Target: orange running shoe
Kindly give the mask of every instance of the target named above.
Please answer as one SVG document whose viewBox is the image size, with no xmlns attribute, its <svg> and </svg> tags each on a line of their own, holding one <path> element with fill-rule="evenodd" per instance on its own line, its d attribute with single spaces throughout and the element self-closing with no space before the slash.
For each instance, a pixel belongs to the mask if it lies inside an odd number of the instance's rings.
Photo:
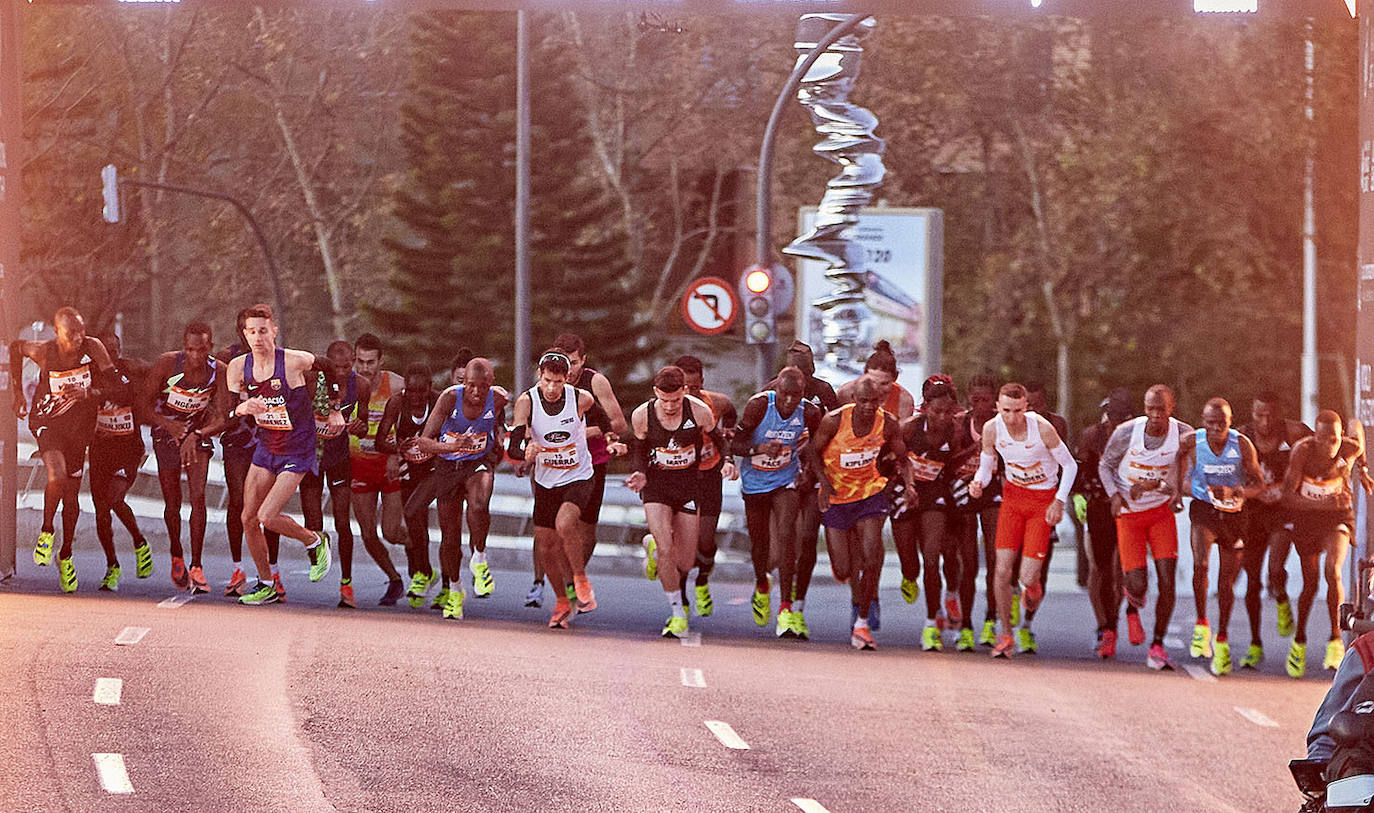
<svg viewBox="0 0 1374 813">
<path fill-rule="evenodd" d="M 872 637 L 870 630 L 866 627 L 857 627 L 852 630 L 851 637 L 851 646 L 861 651 L 872 651 L 876 650 L 876 645 Z"/>
<path fill-rule="evenodd" d="M 1010 658 L 1015 649 L 1015 643 L 1012 635 L 1004 633 L 997 636 L 997 640 L 991 651 L 992 658 Z"/>
<path fill-rule="evenodd" d="M 1104 630 L 1100 633 L 1098 645 L 1095 650 L 1095 654 L 1101 659 L 1110 659 L 1115 657 L 1116 652 L 1117 632 L 1113 629 Z"/>
<path fill-rule="evenodd" d="M 171 579 L 176 587 L 180 590 L 187 590 L 190 585 L 187 569 L 183 557 L 172 557 Z"/>
<path fill-rule="evenodd" d="M 1023 592 L 1023 602 L 1027 613 L 1033 614 L 1043 600 L 1045 595 L 1045 590 L 1043 580 L 1038 580 L 1035 584 L 1024 587 Z"/>
<path fill-rule="evenodd" d="M 236 567 L 231 576 L 230 580 L 224 589 L 224 596 L 238 595 L 242 595 L 247 586 L 246 577 L 242 569 Z"/>
<path fill-rule="evenodd" d="M 356 608 L 357 606 L 351 581 L 340 584 L 340 598 L 337 606 L 341 608 Z"/>
<path fill-rule="evenodd" d="M 554 629 L 560 628 L 565 629 L 569 628 L 573 612 L 571 603 L 565 596 L 560 596 L 557 601 L 554 609 L 549 621 L 549 628 Z"/>
<path fill-rule="evenodd" d="M 286 592 L 280 577 L 279 573 L 273 573 L 273 583 L 277 596 L 277 602 L 286 602 Z"/>
<path fill-rule="evenodd" d="M 597 605 L 594 591 L 589 580 L 585 575 L 579 576 L 574 575 L 574 587 L 578 613 L 586 613 L 596 609 Z"/>
<path fill-rule="evenodd" d="M 957 629 L 961 627 L 962 621 L 961 609 L 957 596 L 946 596 L 944 603 L 947 617 L 948 627 L 951 629 Z"/>
<path fill-rule="evenodd" d="M 190 568 L 189 577 L 190 590 L 192 594 L 204 594 L 209 592 L 208 584 L 203 572 L 203 568 L 199 566 Z"/>
<path fill-rule="evenodd" d="M 1128 638 L 1131 644 L 1135 646 L 1141 645 L 1145 641 L 1146 635 L 1139 614 L 1135 612 L 1127 612 L 1128 634 Z"/>
</svg>

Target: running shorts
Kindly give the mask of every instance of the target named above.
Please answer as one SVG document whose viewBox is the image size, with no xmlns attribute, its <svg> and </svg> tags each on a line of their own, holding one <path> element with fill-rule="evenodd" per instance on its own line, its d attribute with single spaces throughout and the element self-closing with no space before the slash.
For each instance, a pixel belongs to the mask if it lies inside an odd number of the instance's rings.
<svg viewBox="0 0 1374 813">
<path fill-rule="evenodd" d="M 580 512 L 591 498 L 592 488 L 592 478 L 584 479 L 551 488 L 545 488 L 536 482 L 532 482 L 534 497 L 533 525 L 537 528 L 551 529 L 556 527 L 556 517 L 562 505 L 568 503 L 576 505 Z"/>
<path fill-rule="evenodd" d="M 374 456 L 356 456 L 350 456 L 351 464 L 351 491 L 356 494 L 365 494 L 374 493 L 389 494 L 398 492 L 400 488 L 399 480 L 394 480 L 387 477 L 386 469 L 387 457 L 382 455 Z"/>
<path fill-rule="evenodd" d="M 1178 558 L 1178 540 L 1176 519 L 1168 503 L 1140 512 L 1124 512 L 1114 519 L 1122 571 L 1126 572 L 1147 567 L 1147 552 L 1155 561 Z"/>
<path fill-rule="evenodd" d="M 1235 550 L 1242 549 L 1245 532 L 1245 522 L 1241 512 L 1223 512 L 1203 500 L 1193 499 L 1189 507 L 1189 516 L 1192 526 L 1208 529 L 1215 537 L 1217 544 Z M 1268 544 L 1266 539 L 1263 543 Z"/>
<path fill-rule="evenodd" d="M 840 531 L 847 531 L 858 525 L 860 521 L 873 517 L 887 517 L 891 510 L 890 501 L 885 490 L 862 500 L 845 503 L 832 503 L 826 511 L 822 512 L 821 519 L 823 525 L 827 528 Z"/>
<path fill-rule="evenodd" d="M 1348 537 L 1353 535 L 1355 519 L 1351 510 L 1343 511 L 1293 511 L 1293 543 L 1300 557 L 1329 552 L 1329 540 L 1334 534 L 1343 533 Z"/>
<path fill-rule="evenodd" d="M 1019 551 L 1023 556 L 1040 561 L 1045 560 L 1050 548 L 1051 527 L 1045 520 L 1046 511 L 1055 500 L 1057 494 L 1052 490 L 1031 490 L 1004 481 L 1002 488 L 1002 502 L 999 510 L 995 543 L 995 549 Z"/>
<path fill-rule="evenodd" d="M 260 444 L 254 448 L 252 465 L 265 469 L 274 474 L 288 473 L 313 474 L 318 474 L 318 458 L 313 447 L 307 453 L 296 455 L 279 455 L 268 452 L 265 445 Z"/>
</svg>

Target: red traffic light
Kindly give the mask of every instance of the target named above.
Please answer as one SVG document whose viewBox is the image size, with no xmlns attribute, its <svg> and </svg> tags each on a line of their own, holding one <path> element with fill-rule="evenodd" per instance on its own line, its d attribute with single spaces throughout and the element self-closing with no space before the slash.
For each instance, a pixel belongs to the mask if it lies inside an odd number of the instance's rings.
<svg viewBox="0 0 1374 813">
<path fill-rule="evenodd" d="M 748 272 L 745 279 L 745 285 L 748 290 L 757 294 L 762 294 L 768 291 L 772 285 L 772 275 L 768 270 L 757 268 Z"/>
</svg>

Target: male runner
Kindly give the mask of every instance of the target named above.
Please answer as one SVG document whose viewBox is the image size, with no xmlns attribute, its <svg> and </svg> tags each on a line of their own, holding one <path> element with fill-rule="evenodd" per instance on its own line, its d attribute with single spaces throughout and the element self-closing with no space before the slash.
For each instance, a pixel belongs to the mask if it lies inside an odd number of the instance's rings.
<svg viewBox="0 0 1374 813">
<path fill-rule="evenodd" d="M 31 412 L 24 400 L 23 387 L 14 387 L 13 409 L 17 418 L 28 417 L 47 474 L 42 523 L 33 554 L 34 563 L 44 566 L 51 562 L 54 538 L 54 518 L 60 503 L 63 513 L 63 538 L 58 560 L 60 585 L 65 592 L 74 592 L 78 583 L 70 552 L 79 515 L 78 493 L 87 450 L 94 433 L 98 402 L 95 390 L 101 388 L 111 394 L 130 383 L 117 371 L 103 343 L 86 335 L 84 320 L 77 310 L 67 305 L 57 310 L 53 322 L 56 338 L 45 341 L 16 340 L 10 344 L 10 364 L 16 378 L 26 357 L 40 366 Z"/>
<path fill-rule="evenodd" d="M 1134 415 L 1134 403 L 1128 389 L 1116 388 L 1101 403 L 1101 420 L 1084 429 L 1077 446 L 1078 476 L 1074 489 L 1075 507 L 1081 506 L 1088 534 L 1089 593 L 1098 625 L 1095 653 L 1101 659 L 1115 658 L 1122 596 L 1122 579 L 1116 522 L 1112 510 L 1112 501 L 1099 474 L 1099 465 L 1108 441 L 1116 428 Z M 1144 630 L 1135 607 L 1127 605 L 1128 634 L 1133 645 L 1144 643 Z"/>
<path fill-rule="evenodd" d="M 1189 508 L 1194 565 L 1193 586 L 1197 617 L 1190 649 L 1192 658 L 1211 658 L 1213 674 L 1224 675 L 1232 668 L 1227 632 L 1234 601 L 1234 583 L 1239 571 L 1244 535 L 1241 513 L 1245 501 L 1260 494 L 1265 489 L 1255 448 L 1248 438 L 1231 428 L 1232 411 L 1228 402 L 1221 398 L 1212 398 L 1205 404 L 1202 414 L 1203 428 L 1181 439 L 1182 458 L 1180 492 L 1189 487 L 1193 498 Z M 1206 612 L 1210 550 L 1214 543 L 1219 551 L 1218 594 L 1219 626 L 1214 639 L 1211 635 Z"/>
<path fill-rule="evenodd" d="M 1282 399 L 1275 393 L 1267 391 L 1257 396 L 1252 403 L 1251 422 L 1239 429 L 1255 446 L 1266 489 L 1256 498 L 1247 502 L 1242 512 L 1246 527 L 1242 564 L 1247 580 L 1245 603 L 1251 627 L 1252 643 L 1241 665 L 1253 669 L 1263 658 L 1260 630 L 1261 622 L 1264 554 L 1269 555 L 1268 584 L 1276 603 L 1277 632 L 1282 637 L 1293 635 L 1294 621 L 1292 606 L 1288 595 L 1286 562 L 1292 545 L 1293 512 L 1283 501 L 1283 486 L 1292 446 L 1313 432 L 1303 422 L 1285 419 Z"/>
<path fill-rule="evenodd" d="M 1001 387 L 997 402 L 998 414 L 981 429 L 982 450 L 978 472 L 967 488 L 971 498 L 981 497 L 983 488 L 991 482 L 998 457 L 1004 465 L 1003 499 L 997 521 L 995 586 L 1001 631 L 992 650 L 993 657 L 1009 657 L 1013 646 L 1011 612 L 1011 583 L 1013 567 L 1019 555 L 1021 562 L 1019 577 L 1025 608 L 1016 649 L 1021 652 L 1037 651 L 1028 626 L 1045 593 L 1040 567 L 1047 553 L 1051 530 L 1060 520 L 1077 472 L 1077 464 L 1049 420 L 1029 411 L 1025 387 L 1015 382 Z"/>
<path fill-rule="evenodd" d="M 731 452 L 746 459 L 740 467 L 741 487 L 756 579 L 756 596 L 761 585 L 766 602 L 770 551 L 779 547 L 780 610 L 777 617 L 776 636 L 808 638 L 801 609 L 793 601 L 799 556 L 796 523 L 800 493 L 810 497 L 809 471 L 801 466 L 801 450 L 817 429 L 822 415 L 820 408 L 804 400 L 806 377 L 799 368 L 790 366 L 782 369 L 776 380 L 776 389 L 757 393 L 746 402 L 738 429 L 731 441 Z"/>
<path fill-rule="evenodd" d="M 400 483 L 409 542 L 406 549 L 408 571 L 413 578 L 418 573 L 432 573 L 429 556 L 429 506 L 435 499 L 435 486 L 432 476 L 435 466 L 434 454 L 419 449 L 419 438 L 440 395 L 433 390 L 431 369 L 426 363 L 417 362 L 410 365 L 406 373 L 404 390 L 389 399 L 377 433 L 377 448 L 398 460 L 396 476 Z M 451 578 L 461 582 L 461 574 L 441 572 L 441 587 L 430 608 L 444 610 L 448 607 Z"/>
<path fill-rule="evenodd" d="M 439 456 L 431 480 L 437 501 L 441 536 L 440 561 L 442 569 L 457 585 L 450 589 L 443 609 L 445 618 L 462 619 L 465 594 L 461 582 L 463 505 L 467 502 L 467 518 L 473 551 L 472 565 L 475 595 L 483 599 L 491 594 L 493 585 L 486 559 L 485 539 L 490 525 L 489 505 L 494 483 L 494 470 L 502 458 L 501 438 L 504 431 L 505 394 L 494 387 L 494 370 L 487 358 L 473 358 L 466 367 L 463 384 L 446 389 L 438 399 L 416 444 L 420 452 Z M 411 581 L 411 607 L 418 607 L 434 578 L 432 570 L 427 578 L 418 570 Z M 407 505 L 409 516 L 418 521 L 420 508 Z"/>
<path fill-rule="evenodd" d="M 695 604 L 697 614 L 704 617 L 713 614 L 713 603 L 709 588 L 709 578 L 714 566 L 717 549 L 716 534 L 723 497 L 723 479 L 738 479 L 739 473 L 734 462 L 706 436 L 703 441 L 700 463 L 702 481 L 698 510 L 698 544 L 695 562 L 698 571 L 695 582 Z M 721 393 L 704 390 L 703 365 L 700 359 L 684 354 L 673 363 L 683 371 L 688 394 L 709 405 L 726 442 L 731 441 L 737 420 L 737 413 L 729 398 Z M 755 592 L 755 622 L 761 626 L 767 623 L 769 590 L 763 590 L 763 622 L 759 621 L 758 591 Z"/>
<path fill-rule="evenodd" d="M 672 611 L 661 633 L 665 637 L 682 638 L 688 632 L 688 621 L 681 593 L 682 584 L 695 559 L 699 537 L 697 513 L 703 485 L 699 467 L 704 438 L 710 434 L 718 450 L 727 447 L 710 406 L 687 394 L 683 369 L 670 365 L 659 370 L 653 380 L 654 398 L 637 407 L 631 414 L 633 472 L 626 481 L 626 486 L 641 496 L 650 533 L 645 540 L 648 556 L 646 570 L 656 573 Z"/>
<path fill-rule="evenodd" d="M 113 543 L 112 513 L 118 517 L 131 536 L 138 561 L 147 560 L 147 569 L 151 570 L 151 554 L 147 541 L 139 530 L 133 511 L 125 501 L 125 495 L 136 479 L 144 454 L 139 417 L 134 408 L 135 390 L 142 380 L 145 368 L 141 363 L 121 357 L 121 342 L 117 335 L 110 333 L 101 337 L 118 373 L 131 384 L 110 389 L 104 393 L 96 417 L 95 433 L 89 449 L 90 465 L 90 489 L 94 505 L 97 536 L 107 559 L 107 571 L 98 589 L 117 592 L 121 571 Z"/>
<path fill-rule="evenodd" d="M 1342 437 L 1342 420 L 1333 410 L 1323 410 L 1317 414 L 1314 435 L 1301 439 L 1294 445 L 1284 479 L 1284 496 L 1293 513 L 1293 542 L 1299 556 L 1303 574 L 1303 588 L 1298 598 L 1297 623 L 1286 666 L 1290 677 L 1299 678 L 1305 673 L 1307 620 L 1317 589 L 1317 572 L 1322 569 L 1325 579 L 1330 636 L 1325 653 L 1324 668 L 1336 670 L 1345 654 L 1339 626 L 1339 608 L 1344 599 L 1342 569 L 1354 527 L 1353 496 L 1351 486 L 1351 475 L 1364 451 L 1362 437 Z"/>
<path fill-rule="evenodd" d="M 358 522 L 365 549 L 388 578 L 388 587 L 379 605 L 393 606 L 405 592 L 402 580 L 377 532 L 378 516 L 377 505 L 380 494 L 382 534 L 389 544 L 406 545 L 409 539 L 404 524 L 404 508 L 401 500 L 399 482 L 388 474 L 388 455 L 379 451 L 377 433 L 386 403 L 394 393 L 402 389 L 404 382 L 396 373 L 382 369 L 382 343 L 374 334 L 364 332 L 355 342 L 354 372 L 367 384 L 370 395 L 366 405 L 367 435 L 350 435 L 350 455 L 352 508 Z"/>
<path fill-rule="evenodd" d="M 330 569 L 331 557 L 327 534 L 307 530 L 282 511 L 305 474 L 318 471 L 311 400 L 306 381 L 315 361 L 309 352 L 276 347 L 277 328 L 270 306 L 260 304 L 246 310 L 244 333 L 251 351 L 230 361 L 226 375 L 229 392 L 248 394 L 248 398 L 235 405 L 233 415 L 244 414 L 254 416 L 256 445 L 251 466 L 246 478 L 243 514 L 244 534 L 259 577 L 254 589 L 240 597 L 240 603 L 257 606 L 280 600 L 273 582 L 264 529 L 269 529 L 302 542 L 311 558 L 310 580 L 317 583 Z M 338 426 L 344 423 L 341 415 L 332 411 L 328 423 Z"/>
<path fill-rule="evenodd" d="M 516 470 L 520 476 L 533 469 L 534 517 L 534 545 L 545 570 L 554 586 L 573 583 L 579 612 L 588 612 L 596 607 L 595 596 L 585 571 L 585 544 L 580 523 L 583 510 L 593 497 L 593 466 L 587 438 L 605 432 L 610 423 L 592 395 L 569 384 L 570 359 L 564 352 L 554 347 L 540 356 L 536 385 L 516 398 L 508 447 L 509 456 L 525 461 Z M 575 610 L 567 593 L 556 590 L 556 603 L 549 622 L 550 628 L 568 628 Z"/>
<path fill-rule="evenodd" d="M 225 364 L 212 356 L 214 348 L 210 326 L 194 320 L 183 331 L 183 350 L 161 353 L 146 377 L 140 395 L 140 404 L 151 425 L 152 444 L 158 467 L 159 484 L 164 501 L 164 521 L 168 534 L 172 560 L 172 578 L 179 588 L 202 594 L 210 590 L 203 571 L 202 558 L 207 518 L 206 485 L 213 446 L 210 440 L 224 428 L 229 407 Z M 190 510 L 191 569 L 187 575 L 181 539 L 182 471 L 186 472 Z"/>
<path fill-rule="evenodd" d="M 1173 391 L 1162 383 L 1149 387 L 1144 398 L 1144 415 L 1122 423 L 1111 433 L 1097 467 L 1101 485 L 1108 495 L 1117 536 L 1122 582 L 1127 602 L 1137 613 L 1128 614 L 1129 637 L 1134 646 L 1143 642 L 1144 632 L 1137 611 L 1145 605 L 1148 586 L 1146 551 L 1154 560 L 1158 579 L 1154 636 L 1147 654 L 1147 667 L 1158 670 L 1175 668 L 1163 645 L 1175 603 L 1175 575 L 1178 552 L 1177 524 L 1173 513 L 1181 508 L 1179 472 L 1180 439 L 1194 433 L 1194 428 L 1172 417 L 1175 404 Z M 1115 623 L 1110 631 L 1115 639 Z"/>
<path fill-rule="evenodd" d="M 819 503 L 833 569 L 841 583 L 851 582 L 851 597 L 855 612 L 850 645 L 861 650 L 877 649 L 870 631 L 869 618 L 876 595 L 882 552 L 881 528 L 891 508 L 885 489 L 888 478 L 878 472 L 878 459 L 885 448 L 897 456 L 896 465 L 909 492 L 914 489 L 910 463 L 897 420 L 881 408 L 885 393 L 880 382 L 864 377 L 853 388 L 854 401 L 827 414 L 820 422 L 813 443 L 805 446 L 805 455 L 814 476 L 820 481 Z"/>
</svg>

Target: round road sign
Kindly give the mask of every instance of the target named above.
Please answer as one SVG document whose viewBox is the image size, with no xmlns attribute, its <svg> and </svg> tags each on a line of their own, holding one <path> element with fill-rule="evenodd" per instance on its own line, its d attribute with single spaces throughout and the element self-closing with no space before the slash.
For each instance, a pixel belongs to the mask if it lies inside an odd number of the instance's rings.
<svg viewBox="0 0 1374 813">
<path fill-rule="evenodd" d="M 738 310 L 738 303 L 731 285 L 724 280 L 714 277 L 704 277 L 693 281 L 684 294 L 681 309 L 683 317 L 688 326 L 697 332 L 706 335 L 715 335 L 728 330 L 734 323 Z"/>
</svg>

